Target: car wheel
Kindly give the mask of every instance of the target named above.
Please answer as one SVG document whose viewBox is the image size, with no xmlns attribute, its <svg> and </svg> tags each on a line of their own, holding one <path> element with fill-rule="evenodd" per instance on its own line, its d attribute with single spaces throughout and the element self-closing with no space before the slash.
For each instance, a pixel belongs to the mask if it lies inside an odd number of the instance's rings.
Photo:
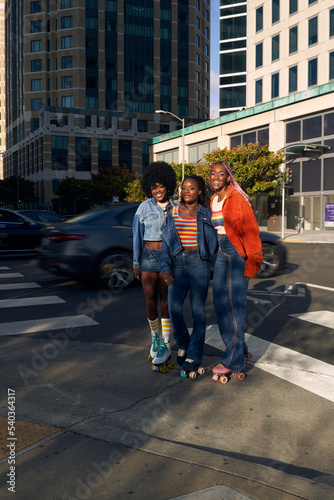
<svg viewBox="0 0 334 500">
<path fill-rule="evenodd" d="M 98 268 L 98 275 L 100 280 L 104 286 L 111 290 L 116 289 L 123 289 L 129 286 L 134 281 L 132 261 L 131 257 L 124 253 L 110 253 L 112 254 L 105 255 L 100 262 Z"/>
<path fill-rule="evenodd" d="M 263 262 L 260 270 L 256 277 L 263 278 L 268 278 L 274 276 L 278 270 L 281 266 L 280 259 L 280 252 L 278 247 L 274 245 L 263 243 Z"/>
</svg>

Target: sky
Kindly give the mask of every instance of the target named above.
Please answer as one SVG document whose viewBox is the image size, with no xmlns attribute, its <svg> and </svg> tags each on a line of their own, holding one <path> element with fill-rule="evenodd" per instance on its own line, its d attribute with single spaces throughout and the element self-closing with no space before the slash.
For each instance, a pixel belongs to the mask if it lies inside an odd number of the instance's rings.
<svg viewBox="0 0 334 500">
<path fill-rule="evenodd" d="M 220 1 L 218 0 L 211 0 L 211 41 L 210 64 L 211 68 L 210 77 L 210 119 L 217 118 L 219 117 L 219 15 L 220 7 L 219 9 Z"/>
</svg>

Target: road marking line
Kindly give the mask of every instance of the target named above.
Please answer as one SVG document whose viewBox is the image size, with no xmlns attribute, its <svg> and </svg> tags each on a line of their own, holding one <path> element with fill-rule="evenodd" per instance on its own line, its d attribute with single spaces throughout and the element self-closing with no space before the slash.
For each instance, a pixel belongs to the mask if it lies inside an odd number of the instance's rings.
<svg viewBox="0 0 334 500">
<path fill-rule="evenodd" d="M 321 289 L 330 291 L 334 292 L 334 288 L 330 288 L 330 287 L 323 286 L 307 283 L 302 282 L 298 282 L 297 284 L 301 284 L 307 286 L 307 287 L 311 287 Z"/>
<path fill-rule="evenodd" d="M 26 306 L 45 305 L 50 304 L 65 303 L 64 300 L 57 296 L 45 296 L 40 297 L 33 297 L 14 299 L 6 299 L 0 300 L 0 309 L 5 308 L 22 307 Z"/>
<path fill-rule="evenodd" d="M 0 277 L 1 278 L 10 278 L 23 277 L 23 275 L 19 273 L 6 273 L 2 274 L 1 272 Z"/>
<path fill-rule="evenodd" d="M 39 288 L 42 286 L 34 282 L 27 282 L 25 283 L 16 283 L 4 284 L 0 285 L 0 291 L 3 290 L 9 290 L 24 289 Z"/>
<path fill-rule="evenodd" d="M 329 328 L 334 329 L 334 312 L 325 310 L 321 311 L 316 311 L 304 313 L 290 314 L 289 316 L 297 318 L 301 320 Z"/>
<path fill-rule="evenodd" d="M 0 266 L 0 270 L 6 270 L 11 269 L 9 267 L 5 266 Z"/>
<path fill-rule="evenodd" d="M 267 341 L 246 333 L 245 336 L 249 350 L 253 355 L 254 366 L 317 395 L 334 402 L 334 366 L 311 357 Z M 212 325 L 207 328 L 206 339 L 206 344 L 210 345 L 224 351 L 224 348 L 217 325 Z"/>
<path fill-rule="evenodd" d="M 55 330 L 64 329 L 65 331 L 68 329 L 72 330 L 79 327 L 98 325 L 99 323 L 85 315 L 74 315 L 76 316 L 55 317 L 42 319 L 21 321 L 17 322 L 1 323 L 0 326 L 0 336 L 19 335 L 23 334 L 41 332 L 49 330 Z"/>
</svg>

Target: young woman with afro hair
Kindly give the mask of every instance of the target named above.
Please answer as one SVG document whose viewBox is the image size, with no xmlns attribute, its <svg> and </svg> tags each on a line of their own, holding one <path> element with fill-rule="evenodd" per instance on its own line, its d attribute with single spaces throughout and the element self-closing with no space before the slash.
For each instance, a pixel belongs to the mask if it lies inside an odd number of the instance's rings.
<svg viewBox="0 0 334 500">
<path fill-rule="evenodd" d="M 133 270 L 135 278 L 141 280 L 146 300 L 146 312 L 152 338 L 152 342 L 149 355 L 149 361 L 155 360 L 155 364 L 161 364 L 169 360 L 171 356 L 170 338 L 171 334 L 171 322 L 168 310 L 168 287 L 160 271 L 159 264 L 161 253 L 162 236 L 161 229 L 164 222 L 168 208 L 174 205 L 172 198 L 176 185 L 176 175 L 172 167 L 165 162 L 153 162 L 145 169 L 141 183 L 143 191 L 150 198 L 140 204 L 135 215 L 133 223 Z M 160 337 L 158 306 L 159 301 L 160 303 L 162 337 Z"/>
</svg>

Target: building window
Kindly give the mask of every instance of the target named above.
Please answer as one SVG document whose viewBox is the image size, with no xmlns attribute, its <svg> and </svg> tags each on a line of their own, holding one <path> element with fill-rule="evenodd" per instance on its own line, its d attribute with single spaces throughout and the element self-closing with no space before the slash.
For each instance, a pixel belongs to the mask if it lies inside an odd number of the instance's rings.
<svg viewBox="0 0 334 500">
<path fill-rule="evenodd" d="M 262 102 L 263 100 L 263 81 L 262 79 L 255 81 L 255 103 L 257 104 Z"/>
<path fill-rule="evenodd" d="M 205 12 L 205 17 L 206 21 L 210 22 L 209 21 L 209 12 L 207 9 Z"/>
<path fill-rule="evenodd" d="M 91 139 L 87 138 L 77 137 L 75 139 L 75 167 L 76 171 L 91 171 Z"/>
<path fill-rule="evenodd" d="M 210 32 L 208 27 L 206 27 L 205 30 L 205 34 L 206 38 L 209 38 L 210 36 Z"/>
<path fill-rule="evenodd" d="M 279 95 L 279 73 L 278 73 L 271 75 L 271 98 L 273 99 L 278 97 Z"/>
<path fill-rule="evenodd" d="M 200 29 L 200 20 L 197 16 L 196 18 L 196 25 L 197 29 Z"/>
<path fill-rule="evenodd" d="M 61 69 L 68 69 L 73 67 L 73 56 L 65 56 L 61 57 Z"/>
<path fill-rule="evenodd" d="M 31 21 L 31 33 L 35 33 L 43 31 L 42 30 L 42 22 L 41 20 L 37 20 L 35 21 Z"/>
<path fill-rule="evenodd" d="M 275 35 L 277 36 L 272 37 L 272 61 L 279 59 L 279 35 Z"/>
<path fill-rule="evenodd" d="M 329 35 L 330 37 L 334 36 L 334 9 L 331 9 L 329 12 L 330 26 Z"/>
<path fill-rule="evenodd" d="M 209 50 L 209 45 L 207 44 L 205 44 L 205 55 L 209 56 L 210 55 Z"/>
<path fill-rule="evenodd" d="M 298 28 L 296 25 L 289 30 L 289 54 L 296 52 L 298 49 Z"/>
<path fill-rule="evenodd" d="M 31 60 L 31 72 L 37 72 L 42 70 L 42 59 L 38 59 L 34 60 Z"/>
<path fill-rule="evenodd" d="M 329 79 L 332 80 L 334 79 L 334 52 L 331 52 L 329 55 Z"/>
<path fill-rule="evenodd" d="M 68 170 L 68 136 L 51 136 L 52 158 L 52 170 Z"/>
<path fill-rule="evenodd" d="M 68 29 L 73 27 L 72 16 L 61 17 L 61 29 Z"/>
<path fill-rule="evenodd" d="M 318 19 L 319 18 L 315 17 L 309 20 L 309 46 L 317 43 L 318 41 Z"/>
<path fill-rule="evenodd" d="M 280 19 L 280 0 L 272 0 L 272 22 L 273 24 L 279 21 Z"/>
<path fill-rule="evenodd" d="M 38 91 L 42 91 L 42 79 L 34 79 L 32 80 L 31 81 L 31 91 L 33 92 Z"/>
<path fill-rule="evenodd" d="M 62 107 L 67 108 L 72 108 L 73 106 L 73 96 L 62 96 Z"/>
<path fill-rule="evenodd" d="M 255 49 L 256 51 L 256 68 L 261 67 L 263 64 L 263 44 L 262 42 L 258 44 L 257 44 Z"/>
<path fill-rule="evenodd" d="M 63 76 L 61 77 L 61 81 L 62 89 L 74 88 L 73 87 L 73 76 L 71 75 L 69 76 Z"/>
<path fill-rule="evenodd" d="M 72 0 L 61 0 L 61 9 L 67 9 L 72 8 Z"/>
<path fill-rule="evenodd" d="M 309 87 L 317 84 L 317 58 L 313 59 L 308 62 L 308 85 Z"/>
<path fill-rule="evenodd" d="M 64 49 L 72 48 L 73 46 L 73 36 L 63 36 L 65 37 L 61 37 L 61 48 Z"/>
<path fill-rule="evenodd" d="M 289 3 L 289 13 L 290 15 L 298 11 L 298 0 L 290 0 Z"/>
<path fill-rule="evenodd" d="M 297 66 L 295 66 L 289 68 L 289 93 L 296 92 L 297 90 Z"/>
<path fill-rule="evenodd" d="M 200 10 L 200 0 L 197 0 L 197 10 L 201 11 Z"/>
<path fill-rule="evenodd" d="M 198 83 L 199 85 L 200 81 L 200 72 L 196 71 L 196 83 Z"/>
<path fill-rule="evenodd" d="M 86 96 L 86 107 L 89 108 L 97 109 L 98 107 L 98 97 L 90 96 Z"/>
<path fill-rule="evenodd" d="M 200 56 L 197 52 L 196 54 L 196 64 L 199 65 L 200 65 Z"/>
<path fill-rule="evenodd" d="M 196 46 L 199 47 L 200 47 L 200 38 L 197 34 L 196 36 Z"/>
<path fill-rule="evenodd" d="M 34 111 L 39 111 L 41 109 L 42 105 L 42 99 L 40 98 L 33 98 L 35 99 L 31 99 L 31 110 Z"/>
<path fill-rule="evenodd" d="M 38 52 L 38 53 L 42 51 L 42 41 L 40 40 L 33 40 L 35 41 L 31 41 L 31 52 Z"/>
<path fill-rule="evenodd" d="M 319 0 L 309 0 L 308 4 L 309 2 L 309 5 L 313 5 L 312 4 L 317 2 Z"/>
<path fill-rule="evenodd" d="M 196 90 L 196 99 L 199 103 L 200 99 L 200 92 L 197 88 Z"/>
<path fill-rule="evenodd" d="M 261 31 L 263 28 L 263 6 L 262 6 L 256 9 L 256 32 Z"/>
<path fill-rule="evenodd" d="M 41 11 L 41 1 L 32 1 L 30 5 L 30 12 L 31 14 L 40 13 Z"/>
</svg>

